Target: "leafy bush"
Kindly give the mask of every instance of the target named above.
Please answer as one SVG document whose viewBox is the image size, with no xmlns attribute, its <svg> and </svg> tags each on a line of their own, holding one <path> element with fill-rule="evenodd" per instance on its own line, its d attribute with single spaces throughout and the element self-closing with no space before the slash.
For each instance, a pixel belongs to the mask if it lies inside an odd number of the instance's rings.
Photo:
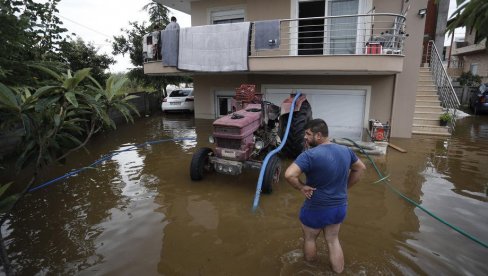
<svg viewBox="0 0 488 276">
<path fill-rule="evenodd" d="M 441 121 L 448 122 L 452 120 L 452 116 L 451 114 L 446 112 L 447 113 L 443 113 L 439 118 Z"/>
<path fill-rule="evenodd" d="M 472 86 L 479 86 L 481 83 L 481 77 L 478 75 L 473 75 L 470 70 L 469 72 L 463 72 L 459 78 L 458 79 L 461 85 Z"/>
</svg>

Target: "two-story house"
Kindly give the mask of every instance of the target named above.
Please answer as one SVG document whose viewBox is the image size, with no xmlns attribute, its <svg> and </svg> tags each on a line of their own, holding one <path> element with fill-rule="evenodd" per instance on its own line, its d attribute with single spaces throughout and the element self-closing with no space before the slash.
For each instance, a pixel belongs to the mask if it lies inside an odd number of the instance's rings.
<svg viewBox="0 0 488 276">
<path fill-rule="evenodd" d="M 235 89 L 244 83 L 256 84 L 257 89 L 267 100 L 278 104 L 292 92 L 298 90 L 306 94 L 312 108 L 314 118 L 323 118 L 329 125 L 331 136 L 337 137 L 360 138 L 367 127 L 369 119 L 376 119 L 391 124 L 391 137 L 411 137 L 424 29 L 424 17 L 421 11 L 425 11 L 427 0 L 258 0 L 156 0 L 164 5 L 191 15 L 192 27 L 180 29 L 178 61 L 177 66 L 166 66 L 160 61 L 149 61 L 144 64 L 144 73 L 150 75 L 177 74 L 191 74 L 194 80 L 195 118 L 213 119 L 226 114 L 230 111 L 230 99 L 234 94 Z"/>
</svg>

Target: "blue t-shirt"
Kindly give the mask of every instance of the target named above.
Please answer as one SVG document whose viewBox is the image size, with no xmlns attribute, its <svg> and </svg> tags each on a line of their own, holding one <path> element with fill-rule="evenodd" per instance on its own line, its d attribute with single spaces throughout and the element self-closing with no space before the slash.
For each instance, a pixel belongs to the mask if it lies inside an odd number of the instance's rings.
<svg viewBox="0 0 488 276">
<path fill-rule="evenodd" d="M 310 149 L 299 155 L 295 161 L 296 164 L 306 176 L 306 185 L 316 188 L 311 199 L 306 199 L 303 206 L 304 208 L 315 209 L 321 209 L 329 207 L 334 207 L 347 205 L 347 187 L 349 172 L 351 165 L 359 159 L 352 150 L 345 146 L 334 144 L 323 144 Z"/>
</svg>

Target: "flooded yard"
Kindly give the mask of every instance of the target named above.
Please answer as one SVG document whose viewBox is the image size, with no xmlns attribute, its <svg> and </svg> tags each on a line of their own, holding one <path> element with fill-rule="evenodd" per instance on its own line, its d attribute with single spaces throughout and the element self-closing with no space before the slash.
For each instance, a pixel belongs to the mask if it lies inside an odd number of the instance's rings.
<svg viewBox="0 0 488 276">
<path fill-rule="evenodd" d="M 302 234 L 297 215 L 304 197 L 286 183 L 283 177 L 271 195 L 262 195 L 257 213 L 251 211 L 259 171 L 248 171 L 236 177 L 214 174 L 197 183 L 190 180 L 189 167 L 192 155 L 199 147 L 210 146 L 207 139 L 211 131 L 211 121 L 196 119 L 186 114 L 170 114 L 146 118 L 94 138 L 85 151 L 71 156 L 66 165 L 53 167 L 43 173 L 39 184 L 92 163 L 106 154 L 148 141 L 192 136 L 195 140 L 171 141 L 147 146 L 117 154 L 97 166 L 34 192 L 21 201 L 12 217 L 2 228 L 11 262 L 19 275 L 47 274 L 86 275 L 332 275 L 323 236 L 319 237 L 319 262 L 315 264 L 304 263 L 302 252 Z M 352 275 L 404 274 L 409 275 L 488 275 L 488 249 L 478 244 L 441 223 L 403 199 L 384 184 L 374 184 L 379 178 L 369 161 L 361 156 L 368 169 L 361 181 L 350 190 L 348 214 L 340 236 L 345 255 L 345 274 Z M 390 175 L 390 185 L 441 218 L 484 242 L 488 243 L 488 115 L 459 119 L 455 135 L 451 137 L 416 136 L 411 139 L 392 139 L 392 143 L 406 149 L 406 154 L 389 148 L 386 156 L 372 157 L 384 175 Z M 282 167 L 286 167 L 293 160 L 283 160 Z"/>
</svg>

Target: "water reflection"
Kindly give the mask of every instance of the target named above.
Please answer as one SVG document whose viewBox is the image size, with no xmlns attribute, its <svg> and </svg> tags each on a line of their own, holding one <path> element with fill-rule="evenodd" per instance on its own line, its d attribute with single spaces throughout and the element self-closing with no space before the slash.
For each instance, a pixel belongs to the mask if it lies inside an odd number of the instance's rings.
<svg viewBox="0 0 488 276">
<path fill-rule="evenodd" d="M 107 217 L 110 209 L 114 207 L 114 192 L 106 185 L 97 185 L 92 177 L 80 174 L 77 178 L 83 185 L 61 185 L 56 189 L 39 191 L 25 198 L 22 202 L 22 208 L 18 208 L 14 213 L 11 220 L 4 225 L 2 231 L 8 231 L 7 241 L 9 253 L 17 273 L 30 275 L 38 273 L 61 274 L 73 274 L 103 262 L 104 257 L 96 253 L 97 244 L 96 239 L 105 230 L 97 225 Z M 87 186 L 94 187 L 87 190 Z"/>
<path fill-rule="evenodd" d="M 139 154 L 137 149 L 131 150 L 129 151 L 124 151 L 133 147 L 133 145 L 128 145 L 120 147 L 117 151 L 123 151 L 123 152 L 119 153 L 113 156 L 112 159 L 117 165 L 117 169 L 118 173 L 117 177 L 112 180 L 111 183 L 117 185 L 122 184 L 122 195 L 132 197 L 147 192 L 142 184 L 140 186 L 141 178 L 141 171 L 144 165 L 144 157 Z"/>
<path fill-rule="evenodd" d="M 488 208 L 487 199 L 483 192 L 483 186 L 486 181 L 486 154 L 479 154 L 485 152 L 488 146 L 488 141 L 484 139 L 484 130 L 473 132 L 473 128 L 480 130 L 488 125 L 488 120 L 477 118 L 466 118 L 459 121 L 455 136 L 448 138 L 436 138 L 435 146 L 427 157 L 425 169 L 420 173 L 426 180 L 422 183 L 421 196 L 422 206 L 431 211 L 446 222 L 468 233 L 481 241 L 488 242 L 488 237 L 486 233 Z M 482 274 L 487 272 L 486 262 L 478 257 L 486 253 L 482 246 L 444 225 L 439 228 L 440 223 L 418 209 L 414 209 L 420 221 L 420 228 L 414 239 L 408 241 L 410 246 L 425 258 L 415 258 L 418 265 L 425 271 L 429 273 L 449 274 L 456 270 L 462 274 Z"/>
<path fill-rule="evenodd" d="M 259 172 L 247 171 L 240 176 L 210 175 L 200 182 L 189 181 L 189 169 L 192 153 L 201 147 L 209 146 L 207 138 L 212 128 L 212 121 L 196 119 L 186 114 L 169 114 L 142 119 L 134 125 L 120 126 L 117 131 L 97 135 L 88 147 L 88 152 L 73 156 L 65 166 L 54 167 L 43 173 L 41 182 L 61 175 L 72 169 L 83 167 L 113 150 L 123 150 L 146 141 L 184 137 L 195 137 L 196 141 L 177 141 L 151 145 L 118 154 L 94 170 L 89 170 L 32 194 L 22 201 L 11 220 L 1 229 L 7 238 L 9 254 L 19 274 L 30 274 L 191 275 L 331 275 L 324 238 L 319 236 L 319 262 L 312 264 L 303 261 L 301 232 L 297 214 L 303 198 L 282 179 L 272 195 L 261 197 L 259 212 L 255 214 L 250 211 Z M 368 170 L 362 181 L 351 190 L 347 219 L 341 229 L 341 239 L 346 258 L 346 274 L 358 275 L 379 274 L 458 274 L 487 275 L 486 250 L 408 203 L 383 184 L 371 184 L 380 178 L 369 164 Z M 488 180 L 485 167 L 488 153 L 488 116 L 464 118 L 458 122 L 456 134 L 450 138 L 419 136 L 409 139 L 393 139 L 393 143 L 407 150 L 405 154 L 389 149 L 387 156 L 373 157 L 380 170 L 391 179 L 390 185 L 446 220 L 483 240 L 488 241 L 488 204 L 485 191 Z M 283 160 L 283 168 L 292 160 Z"/>
<path fill-rule="evenodd" d="M 195 120 L 193 116 L 186 114 L 168 114 L 161 118 L 162 129 L 165 134 L 172 138 L 191 137 L 196 138 L 197 136 L 195 128 Z M 187 152 L 196 146 L 197 142 L 194 140 L 184 140 L 176 142 L 181 148 L 185 152 Z"/>
</svg>

